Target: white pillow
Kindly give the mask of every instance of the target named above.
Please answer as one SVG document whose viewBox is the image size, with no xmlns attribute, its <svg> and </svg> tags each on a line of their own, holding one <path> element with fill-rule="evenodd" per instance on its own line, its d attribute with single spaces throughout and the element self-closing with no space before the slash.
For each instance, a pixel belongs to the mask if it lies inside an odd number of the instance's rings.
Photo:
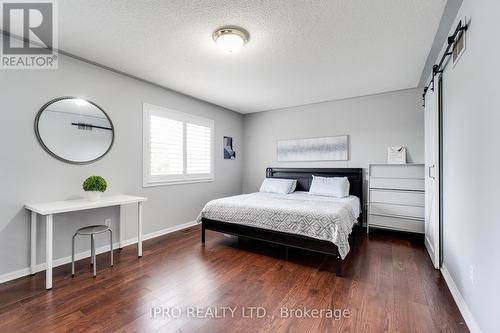
<svg viewBox="0 0 500 333">
<path fill-rule="evenodd" d="M 284 194 L 288 194 L 294 192 L 297 184 L 297 180 L 289 179 L 269 178 L 265 178 L 260 188 L 260 192 L 273 193 Z"/>
<path fill-rule="evenodd" d="M 315 195 L 325 196 L 336 197 L 340 198 L 349 196 L 350 185 L 347 177 L 319 177 L 313 175 L 313 179 L 310 188 L 309 193 Z"/>
</svg>

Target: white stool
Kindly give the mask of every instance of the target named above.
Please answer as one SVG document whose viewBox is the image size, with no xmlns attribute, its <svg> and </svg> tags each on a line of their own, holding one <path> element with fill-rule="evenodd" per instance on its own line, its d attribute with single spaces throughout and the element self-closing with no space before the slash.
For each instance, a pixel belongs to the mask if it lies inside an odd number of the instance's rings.
<svg viewBox="0 0 500 333">
<path fill-rule="evenodd" d="M 75 237 L 78 235 L 89 235 L 91 238 L 91 264 L 93 267 L 93 277 L 96 278 L 96 260 L 95 239 L 95 235 L 100 233 L 109 232 L 110 238 L 110 252 L 111 262 L 110 266 L 113 267 L 113 245 L 112 230 L 106 225 L 92 225 L 94 226 L 89 226 L 78 229 L 72 238 L 72 277 L 74 277 L 75 273 L 74 257 L 75 247 Z"/>
</svg>

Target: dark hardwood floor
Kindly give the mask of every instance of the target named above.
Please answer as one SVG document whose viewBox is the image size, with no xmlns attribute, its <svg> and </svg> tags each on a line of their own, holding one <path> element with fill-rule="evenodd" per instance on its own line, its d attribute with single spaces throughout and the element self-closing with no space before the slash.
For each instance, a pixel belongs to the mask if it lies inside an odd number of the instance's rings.
<svg viewBox="0 0 500 333">
<path fill-rule="evenodd" d="M 242 240 L 239 246 L 236 240 L 207 230 L 207 241 L 204 246 L 200 242 L 200 231 L 195 227 L 144 242 L 144 258 L 136 258 L 136 246 L 131 246 L 115 253 L 115 267 L 108 267 L 109 255 L 98 255 L 98 277 L 92 279 L 89 259 L 78 261 L 76 278 L 71 278 L 70 264 L 54 269 L 54 288 L 49 292 L 44 290 L 44 273 L 18 279 L 0 285 L 0 332 L 152 332 L 281 332 L 469 332 L 440 273 L 434 270 L 423 247 L 421 238 L 412 235 L 373 230 L 369 237 L 360 232 L 356 246 L 344 266 L 343 277 L 335 277 L 334 259 L 323 255 L 290 249 L 288 262 L 283 248 L 254 241 Z M 219 307 L 219 316 L 224 306 L 234 309 L 234 318 L 228 310 L 225 318 L 194 318 L 194 306 L 201 312 Z M 287 309 L 301 310 L 324 309 L 320 319 L 300 317 L 302 313 L 296 312 L 294 318 L 284 318 Z M 347 316 L 335 320 L 327 309 L 348 311 Z M 165 315 L 152 318 L 152 308 L 165 311 Z M 185 310 L 181 318 L 171 318 L 177 315 L 171 308 Z M 253 312 L 254 318 L 249 318 L 251 306 L 264 308 Z M 264 318 L 256 318 L 257 314 L 262 315 L 265 310 Z"/>
</svg>

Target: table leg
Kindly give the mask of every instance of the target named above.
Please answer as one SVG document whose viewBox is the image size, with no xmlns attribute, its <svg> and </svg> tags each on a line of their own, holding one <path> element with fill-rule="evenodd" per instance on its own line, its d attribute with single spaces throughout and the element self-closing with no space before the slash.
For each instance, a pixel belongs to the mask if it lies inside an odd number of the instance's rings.
<svg viewBox="0 0 500 333">
<path fill-rule="evenodd" d="M 46 218 L 46 290 L 52 289 L 52 277 L 53 257 L 53 252 L 52 254 L 53 246 L 53 215 L 47 215 Z"/>
<path fill-rule="evenodd" d="M 139 258 L 142 257 L 142 202 L 139 202 L 138 205 L 138 256 Z"/>
<path fill-rule="evenodd" d="M 119 229 L 118 231 L 119 245 L 118 247 L 120 251 L 123 247 L 122 239 L 123 231 L 123 205 L 120 205 L 119 208 L 120 208 L 119 211 L 120 216 L 119 217 Z"/>
<path fill-rule="evenodd" d="M 37 232 L 36 229 L 37 217 L 37 213 L 32 211 L 31 214 L 31 237 L 30 258 L 30 274 L 35 276 L 36 272 L 36 236 Z"/>
</svg>

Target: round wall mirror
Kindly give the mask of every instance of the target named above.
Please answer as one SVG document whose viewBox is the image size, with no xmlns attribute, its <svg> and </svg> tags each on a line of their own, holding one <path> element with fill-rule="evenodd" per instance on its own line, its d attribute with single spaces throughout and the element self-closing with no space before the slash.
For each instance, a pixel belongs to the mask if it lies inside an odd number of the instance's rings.
<svg viewBox="0 0 500 333">
<path fill-rule="evenodd" d="M 61 97 L 53 100 L 44 105 L 37 114 L 34 125 L 37 138 L 41 145 L 49 154 L 58 159 L 67 163 L 76 164 L 88 164 L 97 161 L 108 153 L 112 146 L 114 141 L 114 128 L 110 118 L 101 108 L 92 102 L 81 99 L 70 97 Z"/>
</svg>

